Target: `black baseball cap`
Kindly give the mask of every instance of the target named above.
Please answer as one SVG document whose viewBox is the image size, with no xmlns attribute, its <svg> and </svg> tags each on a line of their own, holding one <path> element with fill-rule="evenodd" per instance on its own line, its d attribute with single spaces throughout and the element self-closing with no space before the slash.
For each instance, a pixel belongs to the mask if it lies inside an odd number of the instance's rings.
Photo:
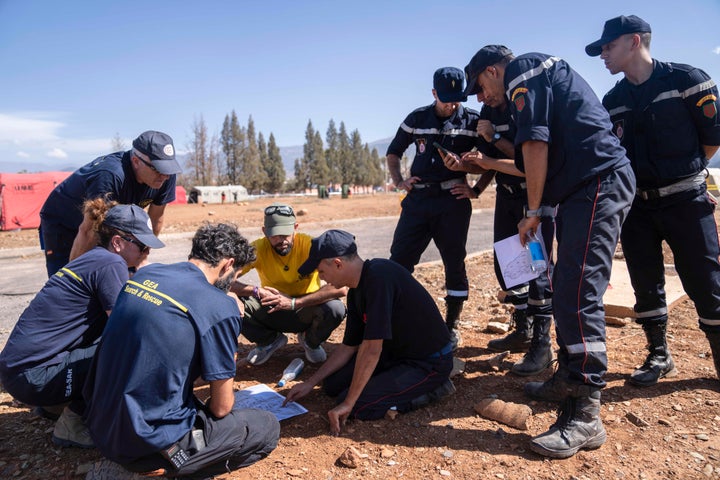
<svg viewBox="0 0 720 480">
<path fill-rule="evenodd" d="M 145 131 L 133 141 L 132 145 L 134 149 L 147 156 L 155 169 L 161 174 L 170 175 L 182 173 L 182 169 L 175 159 L 175 152 L 172 138 L 168 135 L 162 132 L 156 131 Z"/>
<path fill-rule="evenodd" d="M 106 214 L 103 224 L 134 236 L 140 242 L 152 248 L 161 248 L 166 245 L 153 234 L 151 221 L 148 215 L 143 209 L 136 205 L 126 205 L 122 204 L 113 206 Z"/>
<path fill-rule="evenodd" d="M 435 71 L 433 79 L 433 87 L 436 91 L 437 96 L 440 101 L 445 103 L 462 102 L 467 101 L 467 96 L 463 93 L 464 89 L 464 74 L 460 69 L 453 67 L 444 67 Z"/>
<path fill-rule="evenodd" d="M 468 96 L 477 94 L 479 90 L 477 83 L 477 76 L 488 67 L 497 63 L 507 56 L 512 55 L 512 51 L 508 48 L 502 45 L 488 45 L 483 47 L 473 56 L 468 64 L 465 68 L 465 72 L 467 84 L 464 94 Z"/>
<path fill-rule="evenodd" d="M 608 44 L 622 35 L 632 33 L 650 33 L 651 29 L 650 25 L 642 19 L 634 15 L 628 16 L 619 16 L 611 19 L 605 22 L 601 38 L 585 47 L 586 53 L 592 57 L 600 55 L 602 51 L 602 46 Z"/>
<path fill-rule="evenodd" d="M 307 275 L 316 270 L 319 264 L 322 259 L 339 257 L 357 252 L 357 248 L 354 236 L 346 231 L 338 230 L 329 230 L 312 240 L 311 247 L 308 259 L 298 268 L 299 275 Z"/>
</svg>

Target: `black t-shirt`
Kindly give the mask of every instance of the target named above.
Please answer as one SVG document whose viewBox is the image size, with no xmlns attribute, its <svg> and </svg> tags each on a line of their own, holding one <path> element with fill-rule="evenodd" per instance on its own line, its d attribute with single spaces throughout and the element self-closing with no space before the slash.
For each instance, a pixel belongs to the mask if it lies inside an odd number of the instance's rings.
<svg viewBox="0 0 720 480">
<path fill-rule="evenodd" d="M 348 292 L 348 316 L 343 344 L 356 347 L 364 340 L 384 339 L 383 352 L 395 358 L 422 359 L 439 351 L 450 342 L 449 332 L 434 300 L 424 287 L 404 268 L 391 260 L 383 259 L 372 259 L 364 262 L 359 285 Z"/>
</svg>

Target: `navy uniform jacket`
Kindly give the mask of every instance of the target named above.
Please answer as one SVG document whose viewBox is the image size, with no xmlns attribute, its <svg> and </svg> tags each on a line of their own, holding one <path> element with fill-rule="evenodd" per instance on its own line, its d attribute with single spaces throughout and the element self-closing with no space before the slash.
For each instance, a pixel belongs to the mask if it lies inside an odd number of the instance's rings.
<svg viewBox="0 0 720 480">
<path fill-rule="evenodd" d="M 488 120 L 495 126 L 496 132 L 509 141 L 513 142 L 516 135 L 516 128 L 512 120 L 510 109 L 508 106 L 503 110 L 484 105 L 480 114 L 480 118 L 484 120 Z M 525 182 L 525 178 L 496 171 L 495 179 L 498 184 L 513 185 L 518 185 Z M 507 158 L 507 156 L 493 145 L 484 141 L 478 149 L 481 152 L 493 158 Z M 514 155 L 518 157 L 522 154 L 518 148 Z"/>
<path fill-rule="evenodd" d="M 534 140 L 548 143 L 548 168 L 543 200 L 554 206 L 592 178 L 628 163 L 624 150 L 615 136 L 611 134 L 611 123 L 607 112 L 587 82 L 562 59 L 539 53 L 530 53 L 519 56 L 509 63 L 506 69 L 504 79 L 506 94 L 510 102 L 511 113 L 517 129 L 515 145 L 519 147 L 524 142 Z M 524 171 L 522 159 L 515 158 L 519 170 Z"/>
<path fill-rule="evenodd" d="M 234 358 L 242 325 L 242 321 L 237 303 L 222 291 L 209 283 L 200 269 L 192 263 L 184 262 L 169 265 L 155 264 L 140 269 L 125 285 L 118 297 L 97 351 L 83 392 L 88 401 L 86 424 L 99 451 L 108 458 L 119 463 L 129 463 L 167 447 L 188 433 L 194 426 L 197 408 L 193 395 L 194 382 L 199 376 L 208 382 L 233 378 L 236 373 Z"/>
<path fill-rule="evenodd" d="M 416 153 L 411 168 L 411 176 L 419 177 L 421 182 L 440 182 L 455 178 L 465 178 L 465 172 L 455 172 L 446 168 L 433 143 L 437 142 L 448 150 L 459 155 L 469 151 L 474 147 L 479 146 L 481 142 L 476 131 L 479 115 L 477 111 L 459 105 L 456 111 L 449 118 L 441 119 L 435 113 L 433 104 L 421 107 L 411 112 L 400 126 L 393 140 L 388 148 L 387 153 L 401 157 L 410 144 L 415 143 Z"/>
<path fill-rule="evenodd" d="M 135 204 L 145 209 L 149 204 L 161 205 L 172 202 L 175 198 L 176 175 L 170 175 L 159 190 L 153 189 L 136 181 L 131 162 L 131 152 L 118 152 L 97 158 L 73 173 L 52 191 L 42 208 L 40 214 L 43 221 L 48 224 L 58 224 L 77 231 L 83 219 L 82 206 L 85 200 L 97 198 L 109 194 L 108 200 L 114 200 L 121 204 Z"/>
<path fill-rule="evenodd" d="M 717 87 L 707 74 L 701 70 L 688 65 L 661 62 L 653 59 L 653 72 L 649 79 L 639 86 L 633 85 L 624 78 L 604 97 L 603 104 L 610 114 L 614 132 L 626 149 L 636 175 L 638 187 L 642 189 L 659 188 L 696 174 L 706 167 L 707 161 L 702 145 L 720 145 L 720 121 L 717 113 L 720 106 Z"/>
</svg>

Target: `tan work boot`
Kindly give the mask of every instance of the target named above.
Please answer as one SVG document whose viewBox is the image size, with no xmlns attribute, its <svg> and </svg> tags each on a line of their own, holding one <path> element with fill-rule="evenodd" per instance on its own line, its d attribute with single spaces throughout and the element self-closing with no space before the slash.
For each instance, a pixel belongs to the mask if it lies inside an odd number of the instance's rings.
<svg viewBox="0 0 720 480">
<path fill-rule="evenodd" d="M 95 447 L 94 443 L 87 428 L 82 420 L 82 417 L 71 410 L 66 406 L 62 413 L 56 422 L 52 436 L 53 443 L 58 446 L 65 447 L 74 447 L 90 449 Z"/>
</svg>

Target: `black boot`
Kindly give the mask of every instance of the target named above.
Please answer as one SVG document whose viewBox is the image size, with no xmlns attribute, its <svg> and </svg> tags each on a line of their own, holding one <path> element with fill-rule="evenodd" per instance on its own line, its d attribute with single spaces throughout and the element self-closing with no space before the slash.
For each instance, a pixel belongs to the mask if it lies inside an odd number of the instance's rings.
<svg viewBox="0 0 720 480">
<path fill-rule="evenodd" d="M 447 296 L 445 297 L 446 305 L 446 324 L 450 333 L 450 340 L 453 345 L 453 351 L 455 351 L 462 342 L 460 334 L 457 328 L 457 323 L 463 308 L 464 299 L 460 297 Z"/>
<path fill-rule="evenodd" d="M 488 342 L 488 349 L 499 352 L 509 351 L 513 353 L 527 352 L 530 348 L 533 332 L 531 323 L 527 316 L 525 310 L 515 310 L 513 314 L 513 320 L 515 324 L 515 329 L 506 336 L 500 339 L 492 340 Z"/>
<path fill-rule="evenodd" d="M 559 411 L 558 418 L 554 425 L 546 432 L 535 437 L 531 441 L 531 449 L 541 455 L 554 458 L 567 458 L 572 456 L 582 449 L 597 449 L 606 442 L 606 433 L 599 415 L 600 409 L 600 390 L 596 388 L 584 386 L 573 386 L 573 391 L 565 400 Z"/>
<path fill-rule="evenodd" d="M 677 372 L 666 342 L 666 328 L 667 324 L 665 322 L 653 324 L 644 324 L 642 327 L 645 332 L 648 344 L 647 347 L 649 353 L 643 365 L 638 369 L 633 372 L 629 379 L 631 384 L 641 387 L 655 385 L 660 378 L 676 376 Z"/>
<path fill-rule="evenodd" d="M 551 347 L 551 341 L 549 332 L 552 319 L 550 315 L 536 315 L 532 315 L 532 329 L 533 333 L 530 348 L 520 361 L 516 362 L 511 368 L 512 373 L 522 376 L 530 376 L 538 374 L 550 366 L 553 360 L 553 355 Z"/>
<path fill-rule="evenodd" d="M 720 332 L 704 332 L 709 342 L 711 349 L 712 353 L 717 376 L 720 380 Z"/>
<path fill-rule="evenodd" d="M 544 382 L 529 382 L 524 385 L 524 393 L 529 397 L 535 400 L 554 402 L 562 402 L 567 396 L 570 385 L 568 383 L 568 370 L 558 360 L 558 367 L 553 376 Z"/>
</svg>

